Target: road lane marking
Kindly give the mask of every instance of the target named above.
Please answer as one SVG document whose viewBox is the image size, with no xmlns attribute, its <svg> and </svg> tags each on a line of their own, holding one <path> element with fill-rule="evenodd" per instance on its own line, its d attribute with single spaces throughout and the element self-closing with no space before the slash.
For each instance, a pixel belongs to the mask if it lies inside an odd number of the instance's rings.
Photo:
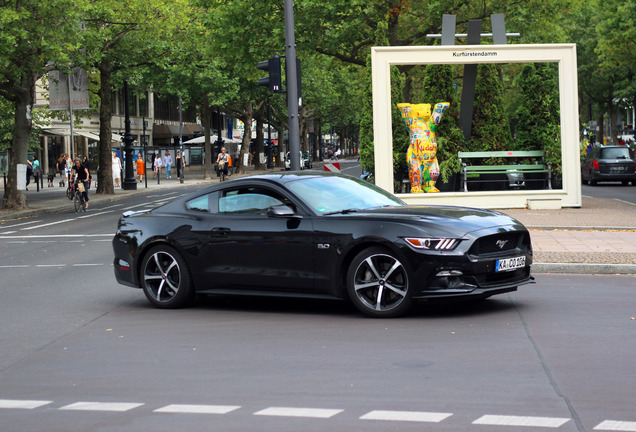
<svg viewBox="0 0 636 432">
<path fill-rule="evenodd" d="M 59 221 L 30 227 L 25 228 L 21 228 L 22 231 L 31 230 L 40 228 L 54 225 L 62 223 L 70 222 L 75 220 L 77 219 L 65 219 L 60 221 Z"/>
<path fill-rule="evenodd" d="M 105 210 L 113 208 L 121 207 L 124 205 L 122 204 L 117 204 L 115 205 L 114 205 L 102 208 L 102 210 Z"/>
<path fill-rule="evenodd" d="M 32 400 L 14 400 L 0 399 L 0 408 L 11 409 L 33 409 L 52 403 L 52 401 Z"/>
<path fill-rule="evenodd" d="M 124 210 L 128 210 L 133 209 L 139 207 L 145 206 L 149 207 L 148 206 L 152 207 L 152 204 L 148 203 L 143 203 L 145 204 L 140 204 L 133 206 L 126 207 Z"/>
<path fill-rule="evenodd" d="M 18 231 L 6 231 L 8 232 L 0 233 L 0 235 L 5 235 L 12 234 Z"/>
<path fill-rule="evenodd" d="M 269 416 L 295 417 L 318 418 L 330 418 L 343 411 L 342 409 L 327 409 L 305 408 L 279 407 L 271 407 L 254 413 L 254 415 Z"/>
<path fill-rule="evenodd" d="M 87 215 L 82 216 L 78 216 L 78 219 L 89 218 L 89 217 L 98 216 L 108 213 L 114 212 L 114 210 L 110 210 L 106 211 L 100 211 L 97 213 L 91 213 Z"/>
<path fill-rule="evenodd" d="M 113 237 L 114 235 L 112 232 L 107 234 L 70 234 L 48 235 L 26 235 L 4 236 L 0 236 L 0 239 L 6 239 L 4 240 L 14 239 L 12 240 L 19 239 L 29 239 L 48 238 L 46 239 L 53 238 L 67 238 L 100 237 Z"/>
<path fill-rule="evenodd" d="M 74 264 L 71 266 L 75 267 L 92 266 L 102 266 L 105 264 L 101 263 L 83 263 L 85 264 L 77 263 L 79 264 Z"/>
<path fill-rule="evenodd" d="M 92 411 L 100 411 L 121 412 L 125 412 L 144 405 L 143 403 L 115 403 L 93 402 L 78 402 L 59 408 L 59 410 L 69 410 Z"/>
<path fill-rule="evenodd" d="M 238 409 L 242 406 L 209 405 L 194 405 L 172 404 L 152 411 L 154 412 L 165 413 L 177 413 L 210 414 L 225 414 Z"/>
<path fill-rule="evenodd" d="M 19 226 L 28 225 L 41 222 L 43 220 L 33 220 L 35 221 L 31 221 L 17 224 L 12 225 L 2 226 L 2 229 L 18 227 Z"/>
<path fill-rule="evenodd" d="M 26 268 L 30 267 L 30 265 L 2 265 L 0 268 Z"/>
<path fill-rule="evenodd" d="M 67 265 L 65 264 L 42 264 L 38 265 L 35 265 L 35 267 L 63 267 Z"/>
<path fill-rule="evenodd" d="M 407 411 L 394 411 L 374 410 L 360 417 L 360 419 L 365 420 L 403 421 L 422 422 L 434 423 L 438 423 L 453 415 L 450 413 L 427 412 Z"/>
<path fill-rule="evenodd" d="M 605 420 L 595 427 L 594 426 L 594 430 L 611 431 L 619 431 L 636 432 L 636 422 L 619 421 L 611 420 Z"/>
<path fill-rule="evenodd" d="M 484 415 L 472 423 L 475 424 L 501 426 L 522 426 L 535 427 L 558 428 L 570 420 L 569 418 L 540 417 L 524 416 L 514 416 L 492 415 Z"/>
</svg>

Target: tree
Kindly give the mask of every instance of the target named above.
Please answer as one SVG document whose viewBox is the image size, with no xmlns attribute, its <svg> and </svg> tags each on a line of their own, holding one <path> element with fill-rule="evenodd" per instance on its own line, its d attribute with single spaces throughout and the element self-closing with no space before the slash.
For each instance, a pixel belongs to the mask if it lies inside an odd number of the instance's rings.
<svg viewBox="0 0 636 432">
<path fill-rule="evenodd" d="M 88 3 L 82 11 L 86 30 L 81 34 L 82 51 L 75 57 L 75 64 L 99 71 L 99 96 L 100 140 L 98 150 L 98 188 L 96 193 L 105 194 L 114 193 L 111 156 L 111 95 L 114 88 L 121 88 L 124 81 L 130 82 L 133 88 L 143 82 L 143 72 L 150 73 L 141 67 L 151 65 L 158 68 L 171 61 L 174 48 L 182 39 L 183 32 L 187 33 L 187 25 L 184 29 L 181 24 L 187 24 L 192 15 L 188 0 L 130 0 L 123 2 L 116 0 L 100 0 L 95 2 Z"/>
<path fill-rule="evenodd" d="M 6 1 L 1 5 L 0 22 L 0 96 L 9 101 L 13 107 L 13 135 L 10 150 L 11 161 L 9 167 L 8 180 L 3 199 L 3 208 L 18 209 L 27 207 L 26 197 L 22 192 L 17 190 L 17 164 L 26 162 L 30 134 L 33 122 L 33 104 L 35 100 L 35 83 L 53 66 L 66 67 L 69 63 L 69 56 L 77 49 L 76 36 L 80 30 L 79 19 L 80 1 L 60 0 L 22 0 L 18 1 Z"/>
<path fill-rule="evenodd" d="M 511 138 L 507 120 L 505 116 L 505 110 L 503 98 L 503 87 L 495 64 L 479 64 L 475 92 L 473 121 L 470 142 L 467 146 L 470 151 L 504 151 L 509 149 L 511 144 Z"/>
<path fill-rule="evenodd" d="M 542 150 L 545 154 L 546 162 L 552 165 L 553 172 L 561 173 L 561 148 L 560 125 L 560 114 L 557 70 L 554 66 L 547 63 L 534 64 L 530 63 L 524 66 L 521 73 L 516 80 L 516 84 L 522 94 L 515 114 L 517 119 L 515 149 L 520 150 Z"/>
</svg>

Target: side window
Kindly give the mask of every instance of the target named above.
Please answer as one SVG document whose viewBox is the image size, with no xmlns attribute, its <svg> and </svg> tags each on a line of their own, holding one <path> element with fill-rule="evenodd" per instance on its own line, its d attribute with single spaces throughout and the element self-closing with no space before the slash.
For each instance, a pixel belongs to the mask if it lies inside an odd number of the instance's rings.
<svg viewBox="0 0 636 432">
<path fill-rule="evenodd" d="M 264 188 L 248 187 L 234 190 L 227 192 L 224 196 L 219 199 L 219 213 L 223 214 L 252 215 L 266 215 L 268 208 L 279 205 L 285 204 L 285 198 L 273 191 Z"/>
<path fill-rule="evenodd" d="M 185 205 L 188 210 L 199 212 L 212 213 L 216 213 L 218 210 L 218 192 L 214 192 L 209 194 L 208 194 L 197 197 L 187 201 Z"/>
</svg>

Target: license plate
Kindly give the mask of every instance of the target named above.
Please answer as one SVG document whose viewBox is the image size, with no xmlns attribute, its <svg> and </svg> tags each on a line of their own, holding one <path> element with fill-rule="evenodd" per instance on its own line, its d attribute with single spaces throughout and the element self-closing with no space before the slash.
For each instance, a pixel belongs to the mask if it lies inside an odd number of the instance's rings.
<svg viewBox="0 0 636 432">
<path fill-rule="evenodd" d="M 526 257 L 521 255 L 520 257 L 516 257 L 512 258 L 497 260 L 495 266 L 495 271 L 499 272 L 500 271 L 507 271 L 525 267 Z"/>
<path fill-rule="evenodd" d="M 623 167 L 610 167 L 610 172 L 622 172 L 626 169 Z"/>
</svg>

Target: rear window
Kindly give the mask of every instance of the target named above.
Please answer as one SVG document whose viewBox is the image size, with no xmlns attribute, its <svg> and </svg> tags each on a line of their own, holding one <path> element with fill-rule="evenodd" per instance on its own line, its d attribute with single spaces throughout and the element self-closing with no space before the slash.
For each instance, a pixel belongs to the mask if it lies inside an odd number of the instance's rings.
<svg viewBox="0 0 636 432">
<path fill-rule="evenodd" d="M 602 159 L 620 159 L 631 158 L 629 148 L 625 147 L 617 147 L 615 148 L 606 148 L 602 150 L 600 157 Z"/>
</svg>

